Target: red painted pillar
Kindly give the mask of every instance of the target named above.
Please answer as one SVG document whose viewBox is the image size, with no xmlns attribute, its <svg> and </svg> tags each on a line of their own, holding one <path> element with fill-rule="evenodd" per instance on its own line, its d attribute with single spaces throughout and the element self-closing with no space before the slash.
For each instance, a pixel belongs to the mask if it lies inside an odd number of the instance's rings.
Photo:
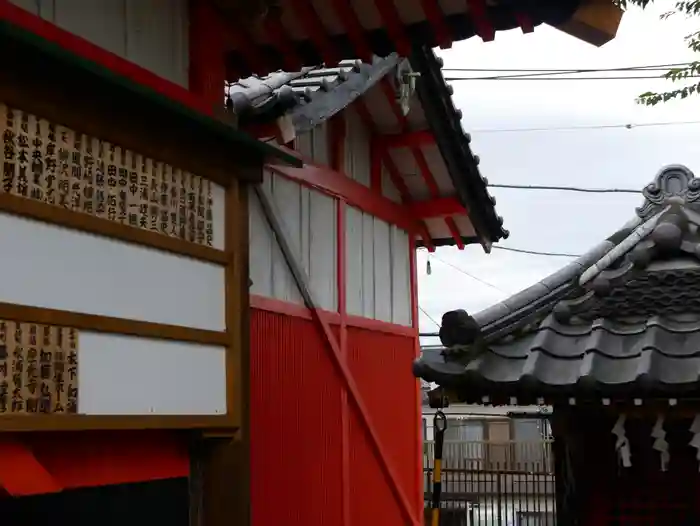
<svg viewBox="0 0 700 526">
<path fill-rule="evenodd" d="M 189 60 L 189 89 L 201 98 L 214 115 L 221 113 L 224 108 L 224 86 L 226 79 L 226 60 L 225 27 L 208 0 L 190 0 Z"/>
</svg>

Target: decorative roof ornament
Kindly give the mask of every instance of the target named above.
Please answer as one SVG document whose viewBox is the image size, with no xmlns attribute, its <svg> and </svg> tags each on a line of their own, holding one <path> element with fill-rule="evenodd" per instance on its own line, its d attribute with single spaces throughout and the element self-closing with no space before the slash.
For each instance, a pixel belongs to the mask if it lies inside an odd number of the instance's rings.
<svg viewBox="0 0 700 526">
<path fill-rule="evenodd" d="M 637 215 L 644 220 L 649 218 L 671 204 L 677 204 L 700 208 L 700 179 L 696 178 L 691 170 L 682 165 L 670 165 L 665 167 L 656 175 L 655 180 L 644 188 L 642 192 L 646 201 L 636 209 Z"/>
</svg>

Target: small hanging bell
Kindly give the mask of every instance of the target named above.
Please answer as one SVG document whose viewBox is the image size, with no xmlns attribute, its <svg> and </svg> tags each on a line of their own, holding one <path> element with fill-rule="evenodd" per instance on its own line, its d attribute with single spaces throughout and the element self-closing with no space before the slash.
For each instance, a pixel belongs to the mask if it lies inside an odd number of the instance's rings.
<svg viewBox="0 0 700 526">
<path fill-rule="evenodd" d="M 429 259 L 428 259 L 426 263 L 426 271 L 427 275 L 431 275 L 432 274 L 431 263 Z"/>
</svg>

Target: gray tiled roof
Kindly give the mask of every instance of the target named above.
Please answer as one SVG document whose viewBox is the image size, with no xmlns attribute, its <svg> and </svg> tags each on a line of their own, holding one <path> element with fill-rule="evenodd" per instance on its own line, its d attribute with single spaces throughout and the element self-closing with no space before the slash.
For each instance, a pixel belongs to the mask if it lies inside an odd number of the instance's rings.
<svg viewBox="0 0 700 526">
<path fill-rule="evenodd" d="M 670 166 L 661 171 L 654 182 L 644 189 L 645 202 L 637 211 L 637 217 L 603 243 L 563 269 L 530 288 L 472 317 L 462 310 L 444 314 L 440 335 L 444 348 L 440 351 L 424 352 L 413 368 L 418 377 L 459 390 L 467 401 L 477 400 L 483 396 L 515 396 L 523 398 L 553 395 L 572 396 L 599 396 L 606 394 L 675 393 L 700 390 L 700 181 L 684 166 Z"/>
<path fill-rule="evenodd" d="M 295 72 L 276 71 L 263 77 L 255 75 L 227 84 L 226 91 L 228 109 L 236 113 L 240 121 L 275 118 L 291 111 L 299 116 L 295 123 L 298 132 L 305 131 L 298 128 L 302 127 L 307 130 L 341 110 L 394 69 L 401 59 L 398 55 L 394 54 L 384 58 L 375 57 L 372 63 L 365 63 L 359 60 L 343 60 L 335 67 L 326 67 L 322 66 L 307 67 Z M 305 108 L 314 104 L 316 110 L 310 118 Z M 321 101 L 333 94 L 337 95 L 330 101 Z"/>
</svg>

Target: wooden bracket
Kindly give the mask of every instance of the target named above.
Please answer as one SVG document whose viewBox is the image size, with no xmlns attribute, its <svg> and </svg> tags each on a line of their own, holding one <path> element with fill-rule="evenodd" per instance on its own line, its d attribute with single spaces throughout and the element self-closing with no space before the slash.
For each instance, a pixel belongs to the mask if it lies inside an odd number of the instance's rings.
<svg viewBox="0 0 700 526">
<path fill-rule="evenodd" d="M 308 283 L 308 279 L 292 247 L 272 201 L 263 187 L 255 184 L 254 188 L 264 215 L 274 235 L 306 306 L 310 311 L 313 319 L 323 333 L 330 352 L 331 357 L 344 383 L 349 397 L 357 407 L 360 418 L 366 430 L 382 470 L 387 478 L 391 490 L 395 497 L 408 524 L 415 526 L 420 526 L 422 519 L 415 516 L 410 501 L 398 482 L 398 476 L 389 462 L 385 449 L 372 422 L 370 414 L 352 374 L 341 352 L 340 346 L 325 317 L 324 313 L 320 310 Z"/>
</svg>

